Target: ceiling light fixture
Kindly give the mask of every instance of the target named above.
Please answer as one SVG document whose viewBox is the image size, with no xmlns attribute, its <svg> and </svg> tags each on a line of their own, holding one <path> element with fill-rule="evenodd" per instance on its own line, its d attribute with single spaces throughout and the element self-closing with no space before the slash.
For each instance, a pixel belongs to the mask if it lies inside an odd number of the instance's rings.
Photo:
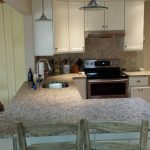
<svg viewBox="0 0 150 150">
<path fill-rule="evenodd" d="M 40 18 L 35 20 L 36 21 L 52 21 L 52 19 L 48 19 L 45 14 L 44 9 L 44 0 L 42 0 L 42 14 Z"/>
<path fill-rule="evenodd" d="M 92 11 L 92 10 L 96 11 L 97 10 L 101 10 L 108 9 L 108 7 L 98 5 L 96 1 L 97 0 L 91 0 L 88 4 L 87 6 L 80 7 L 79 9 L 87 11 Z"/>
</svg>

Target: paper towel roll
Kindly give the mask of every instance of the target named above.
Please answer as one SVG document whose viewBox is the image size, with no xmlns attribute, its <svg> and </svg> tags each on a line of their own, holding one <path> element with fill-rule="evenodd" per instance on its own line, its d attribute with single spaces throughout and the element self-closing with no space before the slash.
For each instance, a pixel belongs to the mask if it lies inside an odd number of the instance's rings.
<svg viewBox="0 0 150 150">
<path fill-rule="evenodd" d="M 44 62 L 39 62 L 39 75 L 43 76 L 42 77 L 43 80 L 44 78 Z"/>
</svg>

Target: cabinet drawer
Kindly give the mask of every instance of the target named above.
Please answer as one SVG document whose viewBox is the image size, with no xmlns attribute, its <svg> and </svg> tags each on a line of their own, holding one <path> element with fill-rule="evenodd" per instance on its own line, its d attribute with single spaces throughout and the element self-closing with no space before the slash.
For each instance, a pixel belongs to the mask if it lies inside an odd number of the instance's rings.
<svg viewBox="0 0 150 150">
<path fill-rule="evenodd" d="M 148 77 L 147 76 L 144 76 L 140 77 L 129 77 L 129 86 L 148 86 Z"/>
</svg>

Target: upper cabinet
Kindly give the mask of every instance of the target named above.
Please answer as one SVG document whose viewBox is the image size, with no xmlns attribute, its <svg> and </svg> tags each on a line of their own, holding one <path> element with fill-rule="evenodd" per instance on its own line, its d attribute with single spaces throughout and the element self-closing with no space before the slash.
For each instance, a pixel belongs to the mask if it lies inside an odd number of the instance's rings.
<svg viewBox="0 0 150 150">
<path fill-rule="evenodd" d="M 109 8 L 105 10 L 105 30 L 124 30 L 124 2 L 107 2 L 106 1 L 105 6 Z"/>
<path fill-rule="evenodd" d="M 104 10 L 100 11 L 85 11 L 85 31 L 91 31 L 104 30 Z M 102 2 L 99 4 L 102 6 L 104 6 L 104 3 Z M 88 3 L 85 3 L 86 6 Z"/>
<path fill-rule="evenodd" d="M 144 17 L 144 2 L 126 2 L 125 5 L 125 37 L 124 46 L 124 50 L 130 51 L 137 50 L 143 50 L 143 33 Z"/>
<path fill-rule="evenodd" d="M 32 4 L 33 24 L 34 42 L 34 48 L 35 56 L 48 56 L 53 55 L 54 51 L 53 50 L 53 22 L 51 21 L 35 21 L 35 20 L 40 18 L 42 14 L 42 0 L 32 0 Z M 44 0 L 44 11 L 47 18 L 52 19 L 52 4 L 51 0 Z"/>
<path fill-rule="evenodd" d="M 69 42 L 68 29 L 68 3 L 64 2 L 66 1 L 60 1 L 56 0 L 53 2 L 54 12 L 54 37 L 55 51 L 58 52 L 64 52 L 68 51 L 69 47 L 68 40 Z"/>
<path fill-rule="evenodd" d="M 57 53 L 61 53 L 65 52 L 69 53 L 80 52 L 84 52 L 84 11 L 79 10 L 79 7 L 83 6 L 85 4 L 82 2 L 72 2 L 57 0 L 56 0 L 53 2 L 54 14 L 54 38 L 55 52 Z"/>
<path fill-rule="evenodd" d="M 69 43 L 70 51 L 73 52 L 80 52 L 84 51 L 84 11 L 82 11 L 78 8 L 80 7 L 85 3 L 79 2 L 69 2 L 69 40 L 70 38 Z"/>
<path fill-rule="evenodd" d="M 88 31 L 105 30 L 124 30 L 124 2 L 108 2 L 102 3 L 101 1 L 100 5 L 108 7 L 109 8 L 101 11 L 89 11 L 85 12 L 85 30 Z"/>
</svg>

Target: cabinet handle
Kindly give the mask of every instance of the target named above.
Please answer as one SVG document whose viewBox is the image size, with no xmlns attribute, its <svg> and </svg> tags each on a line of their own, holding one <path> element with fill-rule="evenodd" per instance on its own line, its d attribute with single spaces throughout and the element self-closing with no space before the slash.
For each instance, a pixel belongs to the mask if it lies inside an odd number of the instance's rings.
<svg viewBox="0 0 150 150">
<path fill-rule="evenodd" d="M 139 91 L 142 92 L 143 90 L 143 88 L 139 88 Z"/>
<path fill-rule="evenodd" d="M 105 25 L 103 25 L 102 28 L 105 28 Z"/>
<path fill-rule="evenodd" d="M 125 48 L 127 48 L 127 45 L 125 45 Z"/>
<path fill-rule="evenodd" d="M 56 51 L 58 48 L 55 48 Z"/>
<path fill-rule="evenodd" d="M 105 28 L 108 28 L 108 25 L 105 25 Z"/>
<path fill-rule="evenodd" d="M 139 83 L 142 81 L 138 80 L 135 82 Z"/>
</svg>

